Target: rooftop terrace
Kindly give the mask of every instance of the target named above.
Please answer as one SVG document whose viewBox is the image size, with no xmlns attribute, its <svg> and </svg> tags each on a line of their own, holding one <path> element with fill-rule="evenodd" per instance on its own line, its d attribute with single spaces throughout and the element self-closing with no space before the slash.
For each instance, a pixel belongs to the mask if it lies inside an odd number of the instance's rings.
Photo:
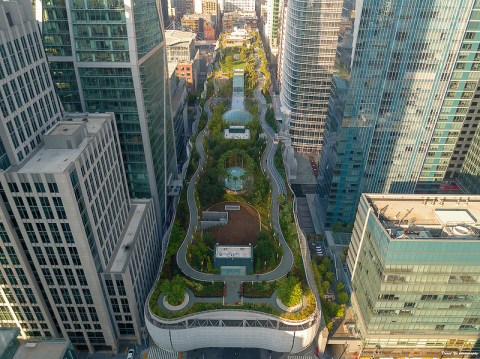
<svg viewBox="0 0 480 359">
<path fill-rule="evenodd" d="M 393 239 L 417 239 L 438 238 L 461 239 L 480 239 L 480 196 L 472 196 L 444 195 L 438 196 L 416 195 L 378 195 L 366 194 L 367 199 L 383 226 L 390 234 Z"/>
</svg>

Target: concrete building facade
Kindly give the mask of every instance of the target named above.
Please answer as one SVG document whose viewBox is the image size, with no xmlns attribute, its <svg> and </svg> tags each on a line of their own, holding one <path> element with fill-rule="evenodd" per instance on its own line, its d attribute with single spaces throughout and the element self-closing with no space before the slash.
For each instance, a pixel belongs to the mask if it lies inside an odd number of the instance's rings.
<svg viewBox="0 0 480 359">
<path fill-rule="evenodd" d="M 1 309 L 5 314 L 0 321 L 2 325 L 20 327 L 22 337 L 68 337 L 77 349 L 92 351 L 117 351 L 119 339 L 141 343 L 144 323 L 143 310 L 146 297 L 155 279 L 161 257 L 161 244 L 152 200 L 130 200 L 114 117 L 110 112 L 102 115 L 69 115 L 44 135 L 44 145 L 20 164 L 0 173 L 1 196 L 0 209 L 0 272 L 3 285 L 0 289 Z"/>
<path fill-rule="evenodd" d="M 62 117 L 62 107 L 57 97 L 51 76 L 48 70 L 48 64 L 39 31 L 29 2 L 23 1 L 0 1 L 0 108 L 2 119 L 0 127 L 0 168 L 5 169 L 12 165 L 18 164 L 41 144 L 43 134 Z"/>
<path fill-rule="evenodd" d="M 48 55 L 54 83 L 65 109 L 71 112 L 97 112 L 114 111 L 116 119 L 131 198 L 153 198 L 160 230 L 166 230 L 172 212 L 173 199 L 168 196 L 167 187 L 176 177 L 176 167 L 173 127 L 171 120 L 165 45 L 160 3 L 153 0 L 131 3 L 123 0 L 92 2 L 81 0 L 72 3 L 36 1 L 36 16 L 41 25 L 44 46 Z"/>
</svg>

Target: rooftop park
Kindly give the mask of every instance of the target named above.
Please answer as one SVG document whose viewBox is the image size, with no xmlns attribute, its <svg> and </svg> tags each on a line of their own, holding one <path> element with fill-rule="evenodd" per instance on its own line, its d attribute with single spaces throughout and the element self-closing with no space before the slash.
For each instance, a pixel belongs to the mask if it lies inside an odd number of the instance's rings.
<svg viewBox="0 0 480 359">
<path fill-rule="evenodd" d="M 282 193 L 269 181 L 272 176 L 264 162 L 267 155 L 273 161 L 274 152 L 265 151 L 274 142 L 263 133 L 258 102 L 253 96 L 253 91 L 258 85 L 258 79 L 268 73 L 265 55 L 261 46 L 220 49 L 220 68 L 215 75 L 229 78 L 235 68 L 241 67 L 245 68 L 245 94 L 250 97 L 244 101 L 246 109 L 251 113 L 251 119 L 241 124 L 251 132 L 248 139 L 229 139 L 224 137 L 224 130 L 233 124 L 224 120 L 225 102 L 209 96 L 214 92 L 207 83 L 207 98 L 198 121 L 197 132 L 191 139 L 193 147 L 189 166 L 173 224 L 160 278 L 149 298 L 149 307 L 152 313 L 158 317 L 167 319 L 180 318 L 197 312 L 220 309 L 243 310 L 252 310 L 291 320 L 304 320 L 313 315 L 316 309 L 315 297 L 309 287 L 306 279 L 294 217 L 291 195 Z M 249 248 L 253 251 L 251 269 L 235 277 L 215 265 L 215 251 L 218 246 Z M 203 218 L 204 212 L 210 212 L 222 218 L 215 226 Z M 283 163 L 276 153 L 274 162 L 280 173 L 284 173 Z M 223 215 L 229 207 L 227 221 L 223 221 Z M 231 96 L 231 91 L 224 90 L 223 97 Z M 255 36 L 255 43 L 260 41 L 259 36 Z"/>
</svg>

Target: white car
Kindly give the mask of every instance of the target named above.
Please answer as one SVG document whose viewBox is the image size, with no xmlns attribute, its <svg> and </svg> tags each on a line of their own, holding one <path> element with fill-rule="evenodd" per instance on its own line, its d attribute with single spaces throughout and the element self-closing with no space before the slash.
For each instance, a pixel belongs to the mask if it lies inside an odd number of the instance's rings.
<svg viewBox="0 0 480 359">
<path fill-rule="evenodd" d="M 134 349 L 130 349 L 128 352 L 127 359 L 133 359 L 134 357 L 135 350 Z"/>
</svg>

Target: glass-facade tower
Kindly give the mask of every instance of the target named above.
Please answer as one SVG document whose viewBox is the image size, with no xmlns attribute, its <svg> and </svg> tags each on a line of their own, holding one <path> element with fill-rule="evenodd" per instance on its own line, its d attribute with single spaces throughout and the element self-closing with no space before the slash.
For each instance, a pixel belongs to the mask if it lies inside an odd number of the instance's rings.
<svg viewBox="0 0 480 359">
<path fill-rule="evenodd" d="M 478 219 L 480 215 L 480 196 L 384 195 L 363 194 L 360 199 L 347 259 L 352 285 L 352 307 L 355 314 L 357 327 L 361 337 L 363 353 L 358 357 L 393 357 L 398 358 L 427 357 L 460 358 L 459 351 L 469 358 L 480 351 L 480 263 L 478 259 L 480 252 L 480 242 L 478 238 Z"/>
<path fill-rule="evenodd" d="M 167 222 L 169 202 L 166 188 L 170 179 L 176 174 L 176 164 L 173 128 L 171 120 L 163 28 L 160 3 L 154 0 L 135 2 L 119 0 L 50 0 L 36 3 L 37 20 L 41 21 L 42 34 L 54 81 L 59 95 L 67 111 L 102 112 L 115 112 L 130 193 L 133 198 L 153 198 L 156 205 L 158 218 L 163 226 Z"/>
<path fill-rule="evenodd" d="M 282 110 L 288 117 L 289 134 L 295 150 L 300 152 L 313 153 L 319 152 L 323 143 L 323 136 L 334 67 L 343 0 L 293 0 L 288 3 L 284 32 L 284 40 L 281 65 L 281 98 Z"/>
<path fill-rule="evenodd" d="M 327 228 L 337 221 L 352 222 L 360 193 L 396 193 L 433 192 L 437 190 L 446 173 L 480 77 L 480 57 L 477 53 L 480 42 L 480 3 L 474 0 L 458 1 L 400 1 L 366 0 L 356 9 L 358 16 L 355 23 L 354 53 L 350 83 L 336 154 L 337 158 L 334 166 L 321 171 L 333 171 L 331 183 L 319 183 L 320 196 L 327 211 L 323 214 Z"/>
</svg>

